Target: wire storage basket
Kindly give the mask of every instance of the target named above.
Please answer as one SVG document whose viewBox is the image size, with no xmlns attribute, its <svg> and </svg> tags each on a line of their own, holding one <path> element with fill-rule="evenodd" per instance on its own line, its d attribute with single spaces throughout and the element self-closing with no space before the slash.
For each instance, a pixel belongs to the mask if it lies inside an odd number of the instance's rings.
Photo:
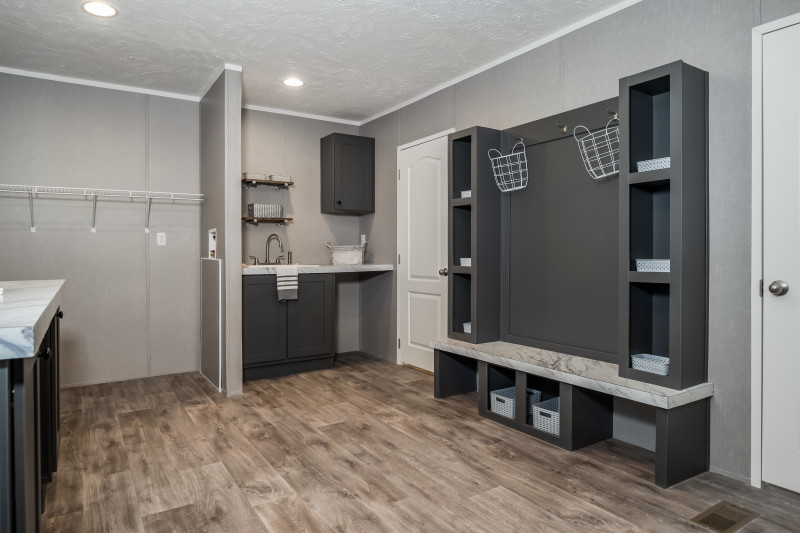
<svg viewBox="0 0 800 533">
<path fill-rule="evenodd" d="M 619 122 L 617 118 L 612 118 L 607 124 L 605 129 L 592 132 L 586 127 L 581 125 L 575 127 L 573 135 L 578 144 L 582 159 L 587 171 L 593 179 L 597 180 L 617 174 L 619 170 L 619 150 L 620 146 L 619 135 Z M 579 135 L 581 127 L 586 132 Z"/>
<path fill-rule="evenodd" d="M 488 154 L 490 159 L 495 180 L 498 187 L 502 192 L 510 192 L 526 188 L 528 183 L 528 171 L 527 160 L 524 142 L 518 141 L 514 146 L 510 154 L 504 156 L 498 149 L 489 149 Z M 497 154 L 493 157 L 493 152 Z"/>
</svg>

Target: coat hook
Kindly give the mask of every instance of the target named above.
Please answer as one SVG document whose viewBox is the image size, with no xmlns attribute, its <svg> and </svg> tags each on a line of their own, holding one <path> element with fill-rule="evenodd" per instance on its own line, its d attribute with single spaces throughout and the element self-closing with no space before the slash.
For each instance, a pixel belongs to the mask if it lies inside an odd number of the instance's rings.
<svg viewBox="0 0 800 533">
<path fill-rule="evenodd" d="M 556 125 L 558 128 L 562 133 L 562 134 L 566 134 L 567 132 L 567 126 L 564 124 L 560 122 L 557 122 Z"/>
<path fill-rule="evenodd" d="M 618 119 L 618 112 L 616 111 L 612 111 L 608 109 L 605 110 L 612 116 L 612 119 Z"/>
</svg>

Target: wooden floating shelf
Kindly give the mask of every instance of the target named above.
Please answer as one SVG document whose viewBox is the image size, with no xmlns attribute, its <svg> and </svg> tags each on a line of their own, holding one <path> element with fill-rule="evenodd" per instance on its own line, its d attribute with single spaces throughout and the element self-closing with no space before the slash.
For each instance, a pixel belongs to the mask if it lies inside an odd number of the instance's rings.
<svg viewBox="0 0 800 533">
<path fill-rule="evenodd" d="M 250 188 L 255 187 L 259 185 L 274 186 L 280 188 L 287 188 L 290 186 L 295 185 L 293 181 L 285 182 L 287 181 L 275 181 L 267 179 L 262 180 L 260 179 L 250 179 L 242 178 L 241 181 L 245 187 Z"/>
<path fill-rule="evenodd" d="M 242 217 L 242 221 L 248 224 L 257 226 L 261 223 L 266 223 L 283 224 L 294 219 L 290 218 L 278 218 L 256 217 L 252 217 L 246 216 Z"/>
</svg>

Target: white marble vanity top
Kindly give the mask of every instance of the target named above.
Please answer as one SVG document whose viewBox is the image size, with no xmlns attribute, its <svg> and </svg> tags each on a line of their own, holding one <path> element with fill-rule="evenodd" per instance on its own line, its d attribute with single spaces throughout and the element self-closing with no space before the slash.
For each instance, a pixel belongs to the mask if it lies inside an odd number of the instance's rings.
<svg viewBox="0 0 800 533">
<path fill-rule="evenodd" d="M 473 344 L 448 338 L 436 339 L 430 343 L 432 348 L 502 366 L 600 392 L 665 409 L 673 408 L 713 396 L 713 383 L 705 383 L 683 390 L 677 390 L 620 377 L 616 364 L 520 345 L 497 341 L 483 344 Z"/>
<path fill-rule="evenodd" d="M 0 286 L 3 290 L 0 300 L 0 360 L 27 358 L 35 356 L 53 317 L 61 303 L 61 290 L 65 280 L 38 280 L 34 281 L 0 281 Z"/>
<path fill-rule="evenodd" d="M 390 264 L 361 264 L 359 265 L 298 265 L 298 274 L 314 274 L 337 273 L 381 272 L 394 270 L 394 265 Z M 256 275 L 275 274 L 275 265 L 253 265 L 242 267 L 243 275 Z"/>
</svg>

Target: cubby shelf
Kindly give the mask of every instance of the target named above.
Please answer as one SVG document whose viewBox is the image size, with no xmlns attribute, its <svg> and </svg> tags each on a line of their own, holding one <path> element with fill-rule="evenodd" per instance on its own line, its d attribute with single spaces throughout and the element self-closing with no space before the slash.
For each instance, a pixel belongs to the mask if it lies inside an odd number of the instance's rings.
<svg viewBox="0 0 800 533">
<path fill-rule="evenodd" d="M 632 271 L 628 273 L 628 281 L 632 283 L 643 283 L 666 284 L 670 283 L 670 272 L 646 272 Z"/>
<path fill-rule="evenodd" d="M 619 371 L 621 376 L 677 389 L 684 389 L 705 382 L 707 378 L 707 194 L 708 76 L 706 72 L 679 61 L 620 80 L 620 267 Z M 669 375 L 663 376 L 633 369 L 631 355 L 643 353 L 670 358 Z M 670 259 L 670 272 L 636 272 L 634 263 L 636 259 Z M 670 168 L 638 172 L 637 162 L 670 157 Z"/>
<path fill-rule="evenodd" d="M 489 149 L 500 147 L 505 136 L 502 132 L 480 127 L 475 127 L 449 135 L 448 218 L 449 235 L 448 258 L 449 270 L 448 337 L 475 343 L 489 342 L 498 339 L 500 334 L 500 293 L 497 284 L 500 274 L 500 192 L 494 181 L 490 161 L 486 155 Z M 472 267 L 460 267 L 460 258 L 472 258 Z M 467 322 L 471 323 L 471 333 L 464 333 L 463 326 Z M 460 198 L 461 191 L 471 191 L 471 198 Z"/>
<path fill-rule="evenodd" d="M 629 174 L 629 183 L 632 185 L 645 185 L 649 184 L 656 185 L 661 185 L 669 183 L 671 169 L 669 168 L 643 172 L 633 172 Z"/>
</svg>

